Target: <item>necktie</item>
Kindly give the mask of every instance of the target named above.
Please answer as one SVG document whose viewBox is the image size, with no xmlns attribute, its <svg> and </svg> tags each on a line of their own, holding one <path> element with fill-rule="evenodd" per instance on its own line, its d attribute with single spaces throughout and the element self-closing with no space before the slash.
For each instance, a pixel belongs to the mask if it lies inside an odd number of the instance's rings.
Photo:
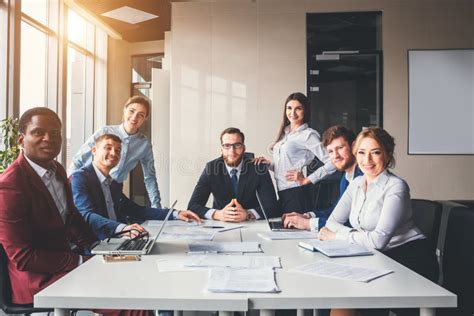
<svg viewBox="0 0 474 316">
<path fill-rule="evenodd" d="M 238 182 L 237 174 L 238 170 L 234 168 L 230 172 L 231 176 L 231 180 L 233 188 L 234 193 L 233 191 L 235 197 L 237 196 L 237 192 Z"/>
</svg>

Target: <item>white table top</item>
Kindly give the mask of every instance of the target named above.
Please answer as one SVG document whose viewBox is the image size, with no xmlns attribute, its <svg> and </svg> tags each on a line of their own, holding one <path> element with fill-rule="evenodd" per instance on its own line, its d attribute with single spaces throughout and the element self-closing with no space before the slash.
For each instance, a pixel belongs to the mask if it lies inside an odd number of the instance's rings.
<svg viewBox="0 0 474 316">
<path fill-rule="evenodd" d="M 214 241 L 260 241 L 265 255 L 277 255 L 281 257 L 283 269 L 277 269 L 277 283 L 282 292 L 273 294 L 261 293 L 206 293 L 207 271 L 175 272 L 158 272 L 156 260 L 163 258 L 186 256 L 187 243 L 182 241 L 158 240 L 150 255 L 142 256 L 142 261 L 103 263 L 101 256 L 96 256 L 36 295 L 34 301 L 36 307 L 77 308 L 150 309 L 175 310 L 208 310 L 243 311 L 250 309 L 284 309 L 329 308 L 430 307 L 456 307 L 455 295 L 420 276 L 380 253 L 373 256 L 330 259 L 340 263 L 345 263 L 367 267 L 394 270 L 394 273 L 367 283 L 330 279 L 291 272 L 287 271 L 296 266 L 326 258 L 322 254 L 310 252 L 299 247 L 296 240 L 276 241 L 267 241 L 257 236 L 257 232 L 268 230 L 265 222 L 245 223 L 245 228 L 216 234 Z M 166 227 L 167 231 L 183 229 L 178 227 Z"/>
<path fill-rule="evenodd" d="M 243 241 L 259 241 L 266 255 L 281 255 L 283 270 L 277 272 L 277 283 L 282 291 L 277 294 L 254 293 L 249 296 L 249 309 L 302 309 L 345 308 L 430 307 L 456 307 L 456 296 L 443 288 L 419 275 L 379 252 L 372 256 L 337 258 L 330 259 L 318 252 L 312 252 L 296 246 L 297 242 L 293 240 L 279 241 L 267 241 L 257 236 L 257 232 L 269 229 L 267 225 L 257 224 L 242 230 Z M 287 271 L 292 268 L 306 263 L 310 263 L 321 259 L 333 261 L 338 263 L 377 269 L 389 269 L 395 272 L 367 283 L 332 279 Z"/>
</svg>

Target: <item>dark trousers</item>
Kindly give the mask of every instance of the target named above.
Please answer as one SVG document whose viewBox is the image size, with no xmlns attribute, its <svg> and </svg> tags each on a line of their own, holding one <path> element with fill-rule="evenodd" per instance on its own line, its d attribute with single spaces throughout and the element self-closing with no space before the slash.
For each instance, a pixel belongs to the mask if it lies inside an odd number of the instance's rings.
<svg viewBox="0 0 474 316">
<path fill-rule="evenodd" d="M 427 239 L 419 239 L 404 244 L 389 250 L 383 251 L 384 254 L 415 272 L 432 281 L 433 282 L 437 282 L 439 270 L 435 253 L 435 251 L 431 246 Z M 362 315 L 367 316 L 381 316 L 388 315 L 389 311 L 388 309 L 366 309 L 361 311 Z M 397 316 L 415 316 L 419 315 L 419 310 L 410 308 L 408 309 L 392 309 L 392 311 L 396 313 Z"/>
<path fill-rule="evenodd" d="M 301 186 L 280 191 L 278 191 L 280 207 L 283 213 L 293 212 L 302 213 L 308 212 L 312 209 L 311 206 L 310 184 L 305 186 Z"/>
<path fill-rule="evenodd" d="M 435 253 L 427 239 L 419 239 L 404 244 L 395 248 L 384 251 L 383 253 L 394 260 L 407 267 L 415 272 L 436 283 L 438 278 L 439 269 Z"/>
</svg>

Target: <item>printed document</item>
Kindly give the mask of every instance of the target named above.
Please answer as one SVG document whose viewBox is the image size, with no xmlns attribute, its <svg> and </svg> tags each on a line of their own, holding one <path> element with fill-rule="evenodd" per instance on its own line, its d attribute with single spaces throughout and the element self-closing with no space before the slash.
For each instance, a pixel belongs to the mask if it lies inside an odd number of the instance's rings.
<svg viewBox="0 0 474 316">
<path fill-rule="evenodd" d="M 209 271 L 208 285 L 207 290 L 213 292 L 280 292 L 275 280 L 275 273 L 272 268 L 250 269 L 228 268 L 214 268 Z"/>
<path fill-rule="evenodd" d="M 196 232 L 192 233 L 181 233 L 163 232 L 161 235 L 161 239 L 165 239 L 184 240 L 198 240 L 211 241 L 214 239 L 215 233 Z"/>
<path fill-rule="evenodd" d="M 306 241 L 303 241 L 298 244 L 301 247 L 313 251 L 318 251 L 329 257 L 337 257 L 356 256 L 373 255 L 373 252 L 363 246 L 357 244 L 353 244 L 342 240 L 330 240 L 326 241 L 316 240 L 310 240 Z"/>
<path fill-rule="evenodd" d="M 258 233 L 258 236 L 267 240 L 279 240 L 300 239 L 313 239 L 318 238 L 318 234 L 316 232 L 302 231 L 290 231 L 287 232 L 283 231 L 273 231 L 271 232 L 266 232 Z"/>
<path fill-rule="evenodd" d="M 207 268 L 201 267 L 186 267 L 183 265 L 186 259 L 185 257 L 180 257 L 178 258 L 165 258 L 156 260 L 156 262 L 159 272 L 183 272 L 204 270 Z"/>
<path fill-rule="evenodd" d="M 281 268 L 281 264 L 280 257 L 276 256 L 253 256 L 231 255 L 222 255 L 210 254 L 208 255 L 204 255 L 194 256 L 188 257 L 186 261 L 184 262 L 184 266 L 191 267 L 221 267 L 244 268 L 250 269 L 263 268 Z"/>
<path fill-rule="evenodd" d="M 321 260 L 316 262 L 299 266 L 291 270 L 292 272 L 296 272 L 314 275 L 318 276 L 363 282 L 368 282 L 375 279 L 393 272 L 392 270 L 379 270 L 352 266 L 340 264 L 324 260 Z"/>
<path fill-rule="evenodd" d="M 197 243 L 189 244 L 189 254 L 196 253 L 227 253 L 238 252 L 243 253 L 262 252 L 259 242 L 205 242 L 201 243 Z"/>
</svg>

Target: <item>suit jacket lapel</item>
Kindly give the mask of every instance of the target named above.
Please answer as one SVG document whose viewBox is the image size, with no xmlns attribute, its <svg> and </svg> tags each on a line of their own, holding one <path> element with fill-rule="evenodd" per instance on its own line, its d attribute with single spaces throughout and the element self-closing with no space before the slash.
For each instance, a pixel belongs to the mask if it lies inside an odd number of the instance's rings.
<svg viewBox="0 0 474 316">
<path fill-rule="evenodd" d="M 41 196 L 42 196 L 47 200 L 50 210 L 58 216 L 60 221 L 62 222 L 62 218 L 54 200 L 46 186 L 43 182 L 39 176 L 33 169 L 21 153 L 20 165 L 30 180 L 32 185 L 36 187 L 40 192 Z"/>
<path fill-rule="evenodd" d="M 93 182 L 88 184 L 92 186 L 92 191 L 93 197 L 97 199 L 99 204 L 99 210 L 104 214 L 99 214 L 106 217 L 108 217 L 108 213 L 107 206 L 99 178 L 98 178 L 92 163 L 89 163 L 86 167 L 85 169 L 90 173 L 91 178 Z"/>
</svg>

